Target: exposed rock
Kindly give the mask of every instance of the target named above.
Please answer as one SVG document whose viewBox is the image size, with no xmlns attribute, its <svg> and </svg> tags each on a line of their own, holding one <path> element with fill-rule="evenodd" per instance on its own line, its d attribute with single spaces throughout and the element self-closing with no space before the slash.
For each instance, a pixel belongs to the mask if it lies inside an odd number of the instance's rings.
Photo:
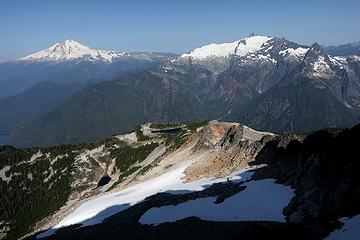
<svg viewBox="0 0 360 240">
<path fill-rule="evenodd" d="M 255 171 L 254 178 L 276 178 L 279 183 L 290 185 L 295 188 L 296 196 L 284 210 L 289 222 L 301 223 L 309 229 L 317 236 L 323 238 L 333 229 L 339 225 L 338 219 L 343 216 L 353 216 L 360 213 L 360 179 L 359 175 L 360 167 L 360 157 L 358 150 L 360 146 L 358 140 L 360 133 L 360 124 L 349 130 L 346 129 L 337 134 L 335 134 L 325 130 L 316 132 L 306 137 L 302 143 L 297 140 L 295 136 L 284 135 L 274 139 L 265 145 L 256 158 L 255 164 L 266 164 L 268 167 Z M 289 142 L 285 147 L 285 142 Z"/>
</svg>

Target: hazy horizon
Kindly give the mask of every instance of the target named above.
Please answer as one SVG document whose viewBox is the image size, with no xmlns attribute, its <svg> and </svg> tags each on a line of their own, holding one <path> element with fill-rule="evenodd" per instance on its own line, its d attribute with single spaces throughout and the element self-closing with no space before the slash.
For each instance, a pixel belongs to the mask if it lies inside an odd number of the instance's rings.
<svg viewBox="0 0 360 240">
<path fill-rule="evenodd" d="M 307 0 L 296 3 L 283 0 L 271 1 L 258 0 L 254 1 L 206 1 L 202 0 L 194 2 L 189 1 L 173 2 L 160 0 L 156 1 L 108 1 L 104 2 L 94 1 L 64 1 L 60 2 L 38 1 L 34 2 L 24 1 L 5 1 L 0 2 L 0 58 L 16 59 L 49 47 L 55 43 L 68 39 L 72 39 L 87 45 L 93 48 L 119 50 L 134 52 L 146 51 L 183 53 L 203 45 L 212 43 L 231 42 L 247 36 L 252 32 L 262 35 L 282 37 L 298 43 L 309 45 L 315 42 L 325 46 L 343 44 L 360 41 L 360 33 L 353 30 L 358 28 L 360 3 L 352 0 L 338 1 L 315 1 Z"/>
</svg>

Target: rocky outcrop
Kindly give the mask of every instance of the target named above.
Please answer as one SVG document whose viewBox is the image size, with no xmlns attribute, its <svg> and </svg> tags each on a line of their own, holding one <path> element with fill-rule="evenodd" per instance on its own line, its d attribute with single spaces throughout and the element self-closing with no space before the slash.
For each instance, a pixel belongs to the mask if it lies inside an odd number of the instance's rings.
<svg viewBox="0 0 360 240">
<path fill-rule="evenodd" d="M 243 125 L 235 125 L 230 128 L 227 131 L 222 139 L 217 143 L 217 147 L 226 150 L 235 145 L 238 145 L 243 139 Z"/>
<path fill-rule="evenodd" d="M 218 145 L 222 138 L 224 138 L 227 131 L 228 131 L 239 124 L 237 123 L 227 123 L 221 122 L 214 120 L 216 121 L 211 121 L 198 132 L 198 139 L 196 145 L 191 149 L 195 152 L 204 151 L 208 150 L 213 149 Z"/>
<path fill-rule="evenodd" d="M 193 162 L 184 172 L 184 181 L 192 181 L 204 178 L 225 178 L 237 171 L 250 167 L 254 173 L 252 179 L 243 181 L 248 181 L 273 178 L 278 183 L 290 186 L 295 190 L 295 195 L 284 209 L 283 213 L 286 217 L 286 223 L 262 222 L 238 222 L 230 223 L 205 221 L 192 217 L 172 223 L 165 223 L 155 226 L 146 226 L 138 223 L 139 218 L 150 208 L 177 204 L 202 197 L 217 196 L 216 204 L 243 190 L 237 183 L 226 182 L 210 186 L 204 190 L 197 192 L 188 192 L 181 195 L 175 192 L 167 193 L 158 193 L 106 219 L 100 224 L 79 228 L 75 226 L 60 230 L 49 239 L 98 239 L 102 238 L 141 239 L 145 236 L 149 239 L 165 239 L 174 234 L 174 239 L 189 239 L 190 234 L 193 239 L 232 239 L 240 237 L 244 239 L 270 238 L 281 239 L 322 239 L 341 224 L 338 219 L 345 216 L 351 217 L 360 213 L 360 160 L 359 150 L 360 124 L 350 129 L 323 130 L 307 134 L 284 134 L 276 135 L 269 133 L 256 131 L 242 124 L 211 121 L 206 125 L 196 130 L 184 129 L 191 137 L 177 149 L 167 151 L 157 162 L 157 166 L 153 166 L 153 173 L 148 172 L 137 181 L 141 181 L 149 177 L 159 176 L 154 173 L 162 174 L 170 167 L 183 161 Z M 190 230 L 191 234 L 183 232 Z"/>
<path fill-rule="evenodd" d="M 360 168 L 360 156 L 358 152 L 359 146 L 360 124 L 350 129 L 345 129 L 339 132 L 337 131 L 332 132 L 323 130 L 309 135 L 301 142 L 294 136 L 290 137 L 289 135 L 281 136 L 267 143 L 257 156 L 254 164 L 267 164 L 266 168 L 255 170 L 255 178 L 276 178 L 279 183 L 290 185 L 296 190 L 296 196 L 284 210 L 284 214 L 286 215 L 289 222 L 301 223 L 313 232 L 317 237 L 325 237 L 331 230 L 339 226 L 338 218 L 345 216 L 353 216 L 360 213 L 360 178 L 359 174 Z M 284 141 L 289 143 L 284 145 Z"/>
<path fill-rule="evenodd" d="M 254 161 L 258 153 L 268 141 L 274 138 L 274 135 L 270 133 L 256 131 L 244 125 L 236 123 L 227 123 L 215 121 L 211 121 L 208 125 L 203 128 L 198 134 L 198 138 L 197 142 L 192 150 L 195 152 L 209 152 L 206 158 L 204 158 L 192 164 L 186 171 L 188 180 L 195 180 L 204 177 L 225 177 L 234 172 L 248 167 L 250 162 Z"/>
</svg>

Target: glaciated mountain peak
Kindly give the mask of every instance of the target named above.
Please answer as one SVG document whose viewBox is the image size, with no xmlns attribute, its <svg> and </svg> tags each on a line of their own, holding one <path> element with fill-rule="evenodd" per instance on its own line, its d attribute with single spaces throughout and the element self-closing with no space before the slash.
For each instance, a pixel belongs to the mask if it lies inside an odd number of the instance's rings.
<svg viewBox="0 0 360 240">
<path fill-rule="evenodd" d="M 330 77 L 334 75 L 333 68 L 333 63 L 329 57 L 326 53 L 318 43 L 314 43 L 307 52 L 305 56 L 304 61 L 307 67 L 306 68 L 307 75 L 324 78 L 326 78 Z"/>
<path fill-rule="evenodd" d="M 55 62 L 58 62 L 71 60 L 82 59 L 92 61 L 103 61 L 112 62 L 116 58 L 126 54 L 123 52 L 104 50 L 93 49 L 76 41 L 72 40 L 66 40 L 59 43 L 59 42 L 55 44 L 47 49 L 41 51 L 19 59 L 25 61 Z"/>
<path fill-rule="evenodd" d="M 264 43 L 272 39 L 272 37 L 264 36 L 252 35 L 248 37 L 234 42 L 215 44 L 211 44 L 200 47 L 195 49 L 191 52 L 186 54 L 181 55 L 181 58 L 186 58 L 190 57 L 196 60 L 201 60 L 205 59 L 209 57 L 227 57 L 233 54 L 240 56 L 244 56 L 249 53 L 255 52 L 261 49 Z"/>
</svg>

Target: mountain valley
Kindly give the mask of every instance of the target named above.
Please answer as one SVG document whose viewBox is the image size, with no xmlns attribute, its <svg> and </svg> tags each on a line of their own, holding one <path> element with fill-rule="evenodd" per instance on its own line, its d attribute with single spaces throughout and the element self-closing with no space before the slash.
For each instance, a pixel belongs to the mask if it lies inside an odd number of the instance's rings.
<svg viewBox="0 0 360 240">
<path fill-rule="evenodd" d="M 114 133 L 127 132 L 137 125 L 147 121 L 160 122 L 188 122 L 209 119 L 242 122 L 258 130 L 277 132 L 308 132 L 322 128 L 343 127 L 350 127 L 358 123 L 360 115 L 360 59 L 357 55 L 345 56 L 329 56 L 318 43 L 311 46 L 300 45 L 282 38 L 253 35 L 232 43 L 212 44 L 198 48 L 187 54 L 171 58 L 149 69 L 130 73 L 125 73 L 114 80 L 95 84 L 86 88 L 59 104 L 49 111 L 26 122 L 10 136 L 8 143 L 18 147 L 33 146 L 47 146 L 96 140 Z"/>
</svg>

